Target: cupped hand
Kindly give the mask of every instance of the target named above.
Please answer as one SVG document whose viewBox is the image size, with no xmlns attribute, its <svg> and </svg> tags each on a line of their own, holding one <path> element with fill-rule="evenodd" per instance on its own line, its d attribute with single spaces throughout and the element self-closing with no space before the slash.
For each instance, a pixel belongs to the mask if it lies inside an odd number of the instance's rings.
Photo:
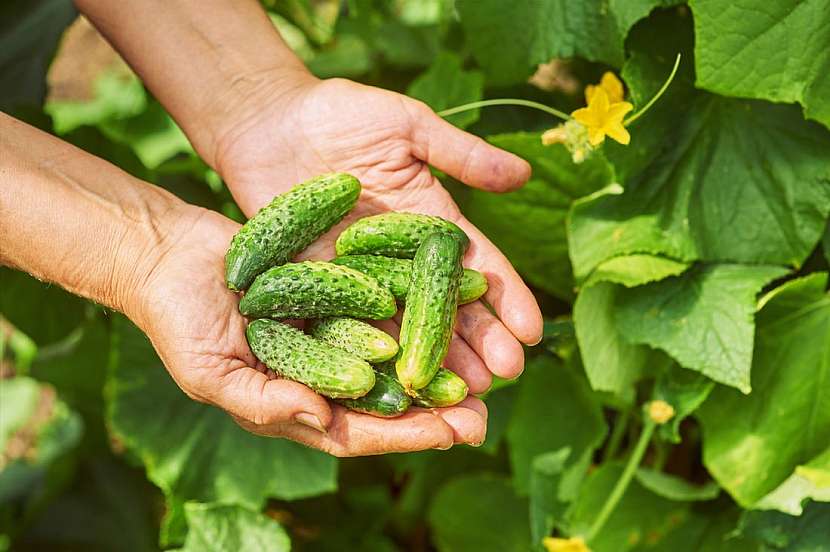
<svg viewBox="0 0 830 552">
<path fill-rule="evenodd" d="M 301 384 L 277 377 L 253 357 L 245 338 L 246 320 L 237 312 L 238 297 L 224 286 L 224 254 L 239 225 L 213 212 L 187 205 L 176 213 L 158 261 L 138 292 L 142 299 L 131 316 L 148 336 L 176 383 L 192 398 L 224 409 L 244 428 L 257 434 L 288 438 L 337 456 L 354 456 L 450 447 L 455 443 L 480 444 L 485 438 L 487 411 L 481 400 L 471 397 L 455 407 L 434 410 L 413 408 L 400 418 L 382 419 L 353 412 L 328 401 Z"/>
<path fill-rule="evenodd" d="M 473 187 L 500 193 L 520 187 L 530 176 L 530 167 L 525 161 L 447 123 L 424 104 L 402 95 L 340 79 L 320 80 L 307 76 L 295 79 L 290 89 L 264 81 L 231 116 L 232 123 L 216 141 L 213 161 L 243 211 L 250 216 L 279 193 L 317 174 L 328 172 L 348 172 L 359 178 L 364 188 L 355 211 L 302 255 L 306 258 L 329 259 L 334 256 L 334 240 L 344 227 L 359 217 L 386 211 L 408 211 L 438 215 L 455 222 L 467 232 L 472 242 L 463 264 L 486 274 L 490 287 L 484 299 L 495 309 L 496 317 L 480 301 L 459 308 L 456 333 L 445 364 L 465 378 L 474 394 L 488 389 L 492 374 L 508 378 L 517 377 L 524 367 L 522 343 L 535 344 L 542 338 L 542 317 L 535 299 L 503 254 L 479 231 L 465 219 L 447 191 L 428 169 L 432 166 Z"/>
</svg>

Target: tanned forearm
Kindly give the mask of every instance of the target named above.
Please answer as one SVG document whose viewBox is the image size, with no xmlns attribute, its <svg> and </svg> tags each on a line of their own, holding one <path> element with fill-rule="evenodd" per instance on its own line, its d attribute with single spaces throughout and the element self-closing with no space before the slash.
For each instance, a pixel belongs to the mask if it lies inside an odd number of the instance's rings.
<svg viewBox="0 0 830 552">
<path fill-rule="evenodd" d="M 110 42 L 128 62 L 183 129 L 196 149 L 207 163 L 213 166 L 217 145 L 225 128 L 249 114 L 237 112 L 241 105 L 255 105 L 249 96 L 266 93 L 273 98 L 273 87 L 292 88 L 296 82 L 311 78 L 303 64 L 284 43 L 265 12 L 256 0 L 144 0 L 133 2 L 118 0 L 75 0 L 77 7 Z"/>
<path fill-rule="evenodd" d="M 110 164 L 6 115 L 0 114 L 0 263 L 29 273 L 42 280 L 55 283 L 74 293 L 132 315 L 143 284 L 168 245 L 168 228 L 176 213 L 184 204 L 166 191 L 133 178 Z"/>
</svg>

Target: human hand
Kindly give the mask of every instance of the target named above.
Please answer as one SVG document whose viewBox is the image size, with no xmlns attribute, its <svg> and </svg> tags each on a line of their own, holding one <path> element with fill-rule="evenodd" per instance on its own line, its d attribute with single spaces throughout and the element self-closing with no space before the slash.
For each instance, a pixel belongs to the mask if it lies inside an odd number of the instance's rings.
<svg viewBox="0 0 830 552">
<path fill-rule="evenodd" d="M 450 219 L 466 231 L 472 242 L 463 264 L 486 274 L 490 288 L 485 298 L 494 309 L 498 319 L 479 301 L 459 308 L 456 332 L 445 364 L 466 379 L 472 393 L 479 393 L 489 388 L 492 374 L 508 378 L 519 376 L 525 363 L 521 343 L 534 344 L 541 339 L 542 317 L 535 299 L 508 261 L 488 239 L 464 218 L 449 194 L 428 169 L 433 166 L 471 186 L 494 192 L 510 191 L 524 184 L 531 170 L 524 161 L 448 124 L 422 103 L 398 94 L 340 79 L 318 80 L 306 74 L 293 75 L 290 89 L 264 78 L 255 90 L 249 90 L 248 99 L 227 115 L 228 125 L 219 135 L 213 149 L 213 164 L 224 178 L 243 211 L 250 217 L 277 194 L 310 177 L 325 172 L 348 172 L 359 178 L 364 188 L 357 206 L 345 220 L 308 249 L 302 257 L 328 260 L 334 256 L 334 241 L 339 232 L 356 218 L 389 210 L 427 213 Z"/>
<path fill-rule="evenodd" d="M 431 410 L 413 407 L 400 418 L 382 419 L 350 411 L 325 399 L 300 383 L 278 378 L 255 358 L 248 347 L 245 335 L 246 321 L 237 311 L 238 297 L 224 285 L 224 254 L 239 225 L 213 212 L 185 205 L 171 215 L 176 221 L 167 231 L 162 253 L 135 295 L 143 298 L 134 311 L 128 313 L 147 335 L 173 378 L 190 398 L 223 408 L 246 430 L 267 436 L 285 437 L 338 456 L 353 456 L 412 451 L 434 448 L 445 449 L 456 443 L 480 444 L 485 437 L 487 410 L 481 401 L 471 396 L 455 407 Z"/>
</svg>

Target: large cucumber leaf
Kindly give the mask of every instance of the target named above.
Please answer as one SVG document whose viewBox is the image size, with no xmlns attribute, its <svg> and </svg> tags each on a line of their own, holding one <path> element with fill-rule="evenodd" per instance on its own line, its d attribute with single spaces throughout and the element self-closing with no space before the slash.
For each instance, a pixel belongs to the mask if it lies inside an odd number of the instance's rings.
<svg viewBox="0 0 830 552">
<path fill-rule="evenodd" d="M 236 552 L 288 552 L 291 548 L 290 538 L 281 525 L 276 521 L 264 515 L 246 508 L 232 505 L 192 503 L 185 504 L 185 513 L 189 527 L 189 531 L 182 552 L 223 552 L 232 550 Z"/>
<path fill-rule="evenodd" d="M 219 409 L 191 401 L 173 382 L 145 336 L 122 316 L 115 317 L 108 385 L 108 420 L 114 433 L 130 451 L 138 455 L 146 467 L 148 476 L 171 500 L 234 503 L 258 510 L 268 497 L 296 499 L 333 491 L 336 487 L 336 459 L 287 440 L 259 437 L 244 431 Z"/>
<path fill-rule="evenodd" d="M 698 85 L 719 94 L 762 99 L 778 102 L 799 102 L 804 108 L 805 115 L 830 127 L 830 28 L 827 24 L 830 5 L 829 0 L 777 0 L 773 2 L 765 0 L 692 0 L 690 4 L 694 14 L 696 38 L 695 61 Z"/>
<path fill-rule="evenodd" d="M 529 549 L 530 535 L 528 528 L 528 500 L 517 497 L 508 478 L 487 473 L 460 477 L 446 484 L 435 497 L 429 512 L 429 522 L 433 532 L 434 542 L 440 552 L 525 552 Z"/>
<path fill-rule="evenodd" d="M 811 503 L 806 507 L 803 515 L 797 517 L 775 512 L 750 511 L 744 514 L 739 530 L 740 534 L 756 539 L 763 545 L 762 551 L 813 552 L 828 550 L 828 527 L 830 527 L 830 504 Z"/>
<path fill-rule="evenodd" d="M 753 353 L 754 322 L 753 318 L 756 307 L 756 296 L 764 285 L 788 272 L 783 267 L 717 264 L 719 265 L 698 265 L 682 275 L 639 287 L 621 290 L 617 300 L 617 329 L 631 343 L 646 344 L 666 351 L 684 367 L 698 371 L 719 382 L 736 387 L 746 393 L 750 391 L 750 369 Z"/>
<path fill-rule="evenodd" d="M 505 11 L 505 4 L 499 0 L 459 0 L 456 4 L 468 40 L 479 64 L 486 69 L 489 82 L 494 85 L 503 85 L 521 82 L 528 78 L 538 64 L 545 63 L 553 58 L 580 57 L 617 66 L 622 65 L 624 56 L 623 42 L 628 31 L 635 22 L 648 14 L 654 7 L 676 3 L 672 0 L 612 0 L 608 2 L 569 2 L 565 0 L 544 0 L 511 3 L 509 11 Z"/>
<path fill-rule="evenodd" d="M 796 470 L 821 454 L 830 442 L 830 297 L 825 292 L 827 274 L 816 273 L 783 285 L 767 298 L 759 314 L 752 374 L 753 392 L 748 396 L 724 387 L 716 388 L 697 413 L 703 427 L 704 463 L 717 481 L 744 507 L 753 507 L 787 480 Z M 792 499 L 781 492 L 774 499 L 766 501 L 766 506 L 792 510 Z M 809 492 L 791 488 L 790 492 Z"/>
</svg>

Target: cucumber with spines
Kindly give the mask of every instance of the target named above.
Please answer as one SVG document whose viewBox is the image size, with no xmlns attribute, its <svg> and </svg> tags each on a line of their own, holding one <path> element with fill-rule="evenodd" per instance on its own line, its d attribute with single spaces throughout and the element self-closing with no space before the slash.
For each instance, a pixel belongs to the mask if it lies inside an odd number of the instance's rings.
<svg viewBox="0 0 830 552">
<path fill-rule="evenodd" d="M 375 385 L 366 395 L 353 399 L 339 399 L 335 402 L 355 411 L 379 417 L 396 417 L 405 413 L 413 401 L 405 392 L 402 385 L 393 377 L 383 373 L 375 372 Z"/>
<path fill-rule="evenodd" d="M 409 286 L 412 267 L 412 260 L 376 255 L 348 255 L 332 259 L 333 264 L 347 266 L 377 279 L 380 284 L 390 290 L 399 303 L 404 303 Z M 459 305 L 470 303 L 482 297 L 488 289 L 488 284 L 484 275 L 475 270 L 465 268 L 459 286 Z"/>
<path fill-rule="evenodd" d="M 468 387 L 465 381 L 455 373 L 445 368 L 440 368 L 434 377 L 426 386 L 411 393 L 412 403 L 417 406 L 428 408 L 438 408 L 452 406 L 459 403 L 468 396 Z M 376 371 L 384 375 L 397 377 L 394 359 L 375 365 Z"/>
<path fill-rule="evenodd" d="M 258 319 L 248 325 L 246 336 L 252 351 L 266 366 L 286 378 L 305 384 L 317 393 L 332 398 L 357 398 L 366 394 L 375 386 L 375 372 L 368 363 L 348 353 L 307 335 L 297 328 L 276 321 L 265 319 Z"/>
<path fill-rule="evenodd" d="M 361 185 L 355 177 L 342 173 L 332 173 L 318 176 L 296 186 L 287 192 L 279 195 L 244 224 L 233 238 L 225 258 L 225 278 L 227 287 L 236 291 L 247 289 L 257 275 L 269 268 L 289 261 L 343 218 L 355 205 L 361 190 Z"/>
<path fill-rule="evenodd" d="M 336 251 L 338 256 L 361 254 L 369 254 L 411 259 L 427 237 L 435 232 L 445 232 L 456 236 L 465 251 L 469 244 L 469 238 L 463 230 L 453 223 L 440 217 L 421 214 L 401 212 L 389 212 L 360 219 L 344 230 L 336 240 Z"/>
<path fill-rule="evenodd" d="M 399 341 L 401 351 L 396 363 L 396 371 L 399 380 L 409 394 L 426 386 L 438 371 L 447 353 L 455 322 L 458 298 L 458 288 L 462 273 L 461 261 L 464 251 L 464 244 L 453 234 L 440 232 L 429 235 L 419 248 L 413 261 L 411 278 L 401 325 Z"/>
<path fill-rule="evenodd" d="M 370 363 L 381 362 L 392 358 L 397 354 L 399 347 L 394 338 L 385 332 L 361 320 L 347 317 L 331 317 L 311 321 L 306 328 L 307 332 L 314 337 L 346 351 Z"/>
<path fill-rule="evenodd" d="M 391 293 L 373 278 L 351 268 L 321 261 L 304 261 L 299 263 L 290 263 L 270 269 L 258 276 L 239 303 L 239 311 L 247 317 L 294 318 L 316 318 L 336 316 L 345 316 L 368 319 L 390 319 L 398 309 Z"/>
</svg>

